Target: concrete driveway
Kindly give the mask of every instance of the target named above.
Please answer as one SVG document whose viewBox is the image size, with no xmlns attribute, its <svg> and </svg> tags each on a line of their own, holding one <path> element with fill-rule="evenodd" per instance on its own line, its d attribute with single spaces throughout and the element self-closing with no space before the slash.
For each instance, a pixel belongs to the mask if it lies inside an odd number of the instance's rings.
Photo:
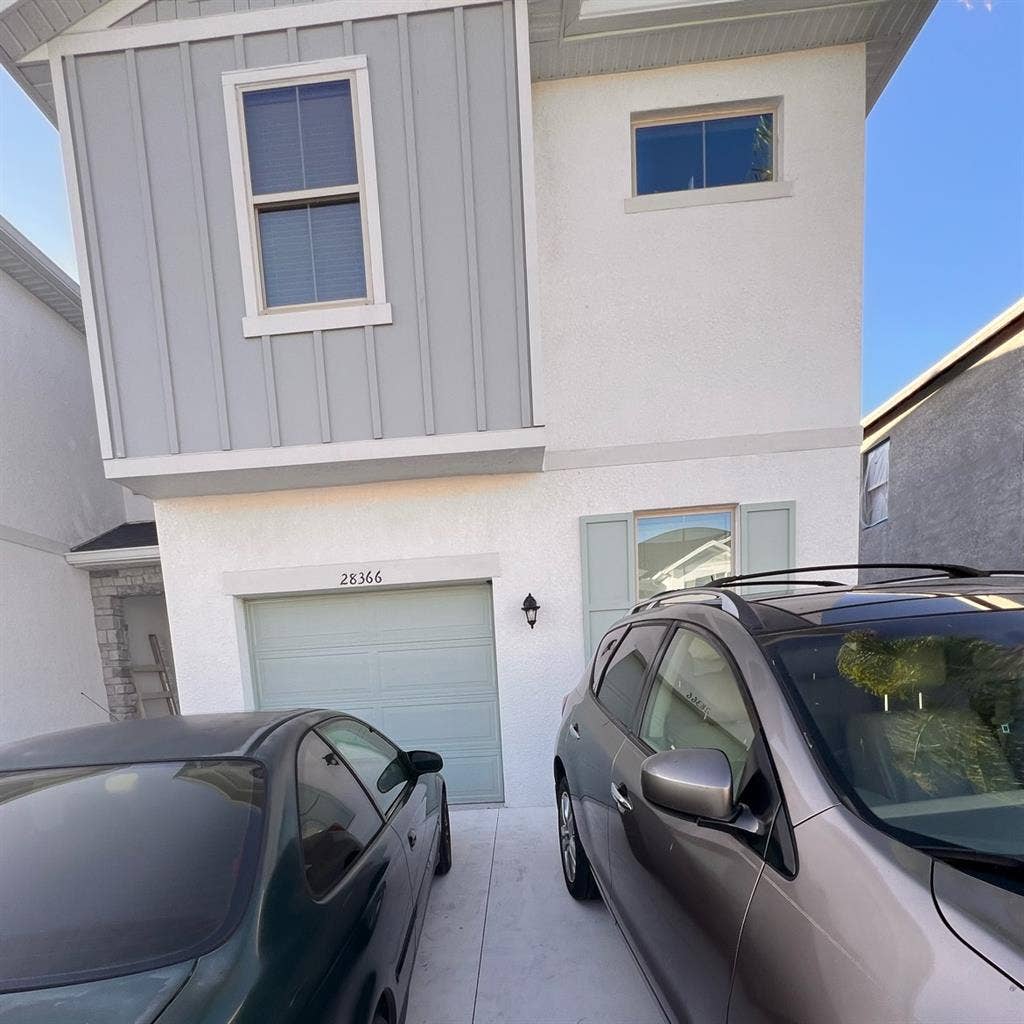
<svg viewBox="0 0 1024 1024">
<path fill-rule="evenodd" d="M 435 880 L 411 985 L 407 1024 L 666 1024 L 622 936 L 601 901 L 578 903 L 567 894 L 561 875 L 554 808 L 452 810 L 454 864 L 449 876 Z"/>
</svg>

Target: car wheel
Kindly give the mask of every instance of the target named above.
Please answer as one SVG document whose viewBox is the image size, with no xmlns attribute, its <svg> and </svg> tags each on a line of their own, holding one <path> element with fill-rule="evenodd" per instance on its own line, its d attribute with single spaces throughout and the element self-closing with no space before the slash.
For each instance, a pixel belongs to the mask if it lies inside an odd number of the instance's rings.
<svg viewBox="0 0 1024 1024">
<path fill-rule="evenodd" d="M 450 821 L 446 789 L 442 793 L 441 816 L 441 832 L 438 858 L 435 870 L 435 874 L 439 876 L 447 874 L 450 870 L 452 865 L 452 851 Z"/>
<path fill-rule="evenodd" d="M 558 780 L 556 791 L 560 850 L 563 875 L 569 893 L 577 900 L 589 900 L 599 896 L 589 860 L 578 836 L 570 791 L 564 776 Z"/>
</svg>

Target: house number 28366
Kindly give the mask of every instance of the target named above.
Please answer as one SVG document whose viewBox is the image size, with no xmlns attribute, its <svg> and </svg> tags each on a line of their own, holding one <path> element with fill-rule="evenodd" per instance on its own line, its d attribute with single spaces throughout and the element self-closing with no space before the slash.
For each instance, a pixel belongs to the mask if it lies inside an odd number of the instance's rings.
<svg viewBox="0 0 1024 1024">
<path fill-rule="evenodd" d="M 381 569 L 366 569 L 368 570 L 341 574 L 339 586 L 358 586 L 383 583 Z"/>
</svg>

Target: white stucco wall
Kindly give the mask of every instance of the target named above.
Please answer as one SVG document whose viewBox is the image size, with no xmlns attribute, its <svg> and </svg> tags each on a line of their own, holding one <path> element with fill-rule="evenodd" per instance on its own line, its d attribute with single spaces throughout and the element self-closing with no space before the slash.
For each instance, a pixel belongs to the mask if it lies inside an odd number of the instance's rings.
<svg viewBox="0 0 1024 1024">
<path fill-rule="evenodd" d="M 81 543 L 124 521 L 124 501 L 120 487 L 105 480 L 101 461 L 85 338 L 53 310 L 4 273 L 0 272 L 0 503 L 0 525 L 38 535 L 69 546 Z"/>
<path fill-rule="evenodd" d="M 830 427 L 857 427 L 859 415 L 865 66 L 863 47 L 853 46 L 626 74 L 534 83 L 533 92 L 541 326 L 549 447 L 556 450 Z M 792 197 L 626 214 L 623 204 L 631 189 L 631 113 L 782 96 L 780 124 L 784 179 L 793 183 Z"/>
<path fill-rule="evenodd" d="M 102 675 L 87 573 L 69 567 L 62 556 L 0 540 L 0 743 L 52 731 L 107 720 L 107 701 Z M 83 691 L 98 707 L 82 696 Z"/>
<path fill-rule="evenodd" d="M 106 714 L 79 694 L 83 690 L 104 709 L 106 704 L 87 572 L 68 567 L 61 551 L 89 539 L 124 520 L 124 505 L 121 488 L 104 480 L 100 458 L 85 339 L 59 315 L 4 273 L 0 273 L 0 742 L 106 719 Z"/>
<path fill-rule="evenodd" d="M 798 558 L 806 563 L 854 560 L 857 540 L 857 448 L 491 477 L 456 478 L 238 496 L 163 500 L 156 507 L 173 646 L 183 711 L 196 712 L 243 708 L 246 698 L 243 679 L 247 654 L 239 635 L 237 599 L 224 593 L 223 574 L 230 571 L 355 562 L 368 565 L 389 560 L 498 553 L 502 572 L 492 581 L 506 800 L 512 805 L 549 801 L 552 746 L 563 694 L 574 685 L 583 667 L 579 516 L 683 505 L 796 500 Z M 542 605 L 537 628 L 530 632 L 519 606 L 529 590 Z"/>
</svg>

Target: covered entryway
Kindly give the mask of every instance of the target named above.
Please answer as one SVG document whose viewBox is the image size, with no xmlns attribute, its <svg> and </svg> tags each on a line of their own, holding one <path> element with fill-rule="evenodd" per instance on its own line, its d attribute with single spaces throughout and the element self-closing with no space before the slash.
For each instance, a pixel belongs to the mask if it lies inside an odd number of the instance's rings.
<svg viewBox="0 0 1024 1024">
<path fill-rule="evenodd" d="M 503 798 L 500 737 L 490 584 L 473 584 L 252 600 L 246 606 L 256 707 L 262 708 L 319 707 L 341 710 L 366 719 L 407 749 L 435 749 L 444 756 L 446 781 L 451 802 L 500 802 Z"/>
</svg>

